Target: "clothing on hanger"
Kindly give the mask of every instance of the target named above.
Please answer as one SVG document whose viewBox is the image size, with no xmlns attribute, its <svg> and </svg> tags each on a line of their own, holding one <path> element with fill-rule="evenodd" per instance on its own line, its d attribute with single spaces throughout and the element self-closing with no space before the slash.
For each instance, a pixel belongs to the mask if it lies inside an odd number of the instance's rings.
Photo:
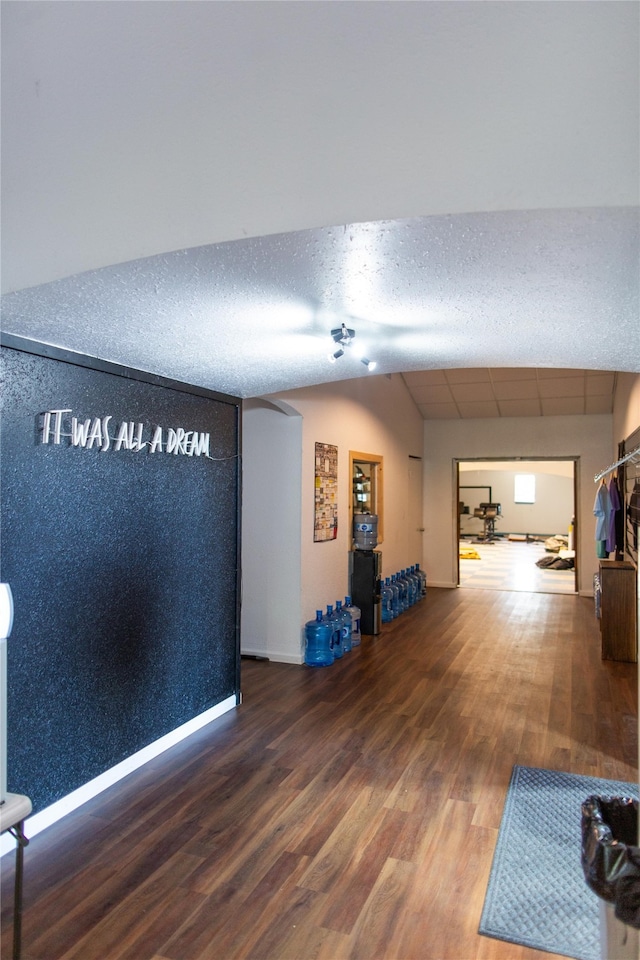
<svg viewBox="0 0 640 960">
<path fill-rule="evenodd" d="M 611 511 L 611 503 L 608 490 L 604 478 L 598 486 L 594 503 L 593 512 L 596 519 L 595 533 L 596 547 L 596 554 L 599 558 L 603 559 L 607 557 L 607 541 Z"/>
<path fill-rule="evenodd" d="M 615 474 L 611 474 L 607 488 L 610 504 L 610 510 L 607 528 L 606 548 L 608 553 L 614 552 L 621 546 L 616 537 L 616 519 L 620 510 L 621 504 L 621 500 Z"/>
</svg>

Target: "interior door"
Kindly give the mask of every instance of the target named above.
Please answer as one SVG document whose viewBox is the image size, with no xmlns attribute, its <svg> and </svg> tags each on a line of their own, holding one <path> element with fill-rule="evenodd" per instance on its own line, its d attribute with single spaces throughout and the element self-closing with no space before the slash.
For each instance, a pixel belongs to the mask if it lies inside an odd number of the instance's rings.
<svg viewBox="0 0 640 960">
<path fill-rule="evenodd" d="M 422 458 L 415 456 L 409 456 L 408 467 L 408 515 L 407 519 L 408 539 L 408 563 L 419 562 L 423 566 L 423 467 Z"/>
</svg>

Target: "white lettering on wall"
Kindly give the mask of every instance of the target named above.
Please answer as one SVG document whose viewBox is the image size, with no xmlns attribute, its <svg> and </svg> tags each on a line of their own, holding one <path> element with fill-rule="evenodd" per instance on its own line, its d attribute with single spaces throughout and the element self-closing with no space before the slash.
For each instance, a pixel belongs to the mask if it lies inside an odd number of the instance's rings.
<svg viewBox="0 0 640 960">
<path fill-rule="evenodd" d="M 48 443 L 52 428 L 52 417 L 53 419 L 53 441 L 56 445 L 61 443 L 62 419 L 62 415 L 71 412 L 71 408 L 48 410 L 44 415 L 42 430 L 42 443 Z"/>
<path fill-rule="evenodd" d="M 103 453 L 112 448 L 116 451 L 125 450 L 133 452 L 140 452 L 147 449 L 149 453 L 169 453 L 175 455 L 210 457 L 210 434 L 178 427 L 166 429 L 166 444 L 163 429 L 159 424 L 149 429 L 149 439 L 145 439 L 145 423 L 122 420 L 115 433 L 111 433 L 109 427 L 112 416 L 80 418 L 64 416 L 72 413 L 71 407 L 48 410 L 41 417 L 42 444 L 62 444 L 63 438 L 70 446 L 82 449 L 98 449 Z"/>
<path fill-rule="evenodd" d="M 84 447 L 86 446 L 91 420 L 87 418 L 84 422 L 80 423 L 76 417 L 73 417 L 71 427 L 71 442 L 73 446 L 79 446 Z M 43 442 L 47 442 L 44 438 L 43 438 Z"/>
<path fill-rule="evenodd" d="M 190 455 L 194 455 L 199 456 L 203 455 L 207 457 L 210 457 L 209 444 L 210 437 L 209 433 L 200 433 L 194 432 Z"/>
<path fill-rule="evenodd" d="M 150 452 L 154 453 L 158 451 L 162 452 L 162 429 L 160 426 L 156 426 L 150 445 Z"/>
</svg>

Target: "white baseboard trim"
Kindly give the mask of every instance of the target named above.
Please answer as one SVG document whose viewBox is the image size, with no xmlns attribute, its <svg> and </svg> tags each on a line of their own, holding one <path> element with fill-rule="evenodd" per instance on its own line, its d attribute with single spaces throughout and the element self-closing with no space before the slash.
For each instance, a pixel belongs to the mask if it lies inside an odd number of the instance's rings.
<svg viewBox="0 0 640 960">
<path fill-rule="evenodd" d="M 292 654 L 288 652 L 282 652 L 270 650 L 266 651 L 264 650 L 242 649 L 241 656 L 265 658 L 271 661 L 300 665 L 304 663 L 304 657 L 302 653 L 298 655 Z"/>
<path fill-rule="evenodd" d="M 236 697 L 233 695 L 150 744 L 79 788 L 25 820 L 25 835 L 30 839 L 65 816 L 168 749 L 186 738 L 204 726 L 236 707 Z M 15 849 L 15 840 L 6 832 L 0 839 L 0 856 Z"/>
<path fill-rule="evenodd" d="M 436 588 L 455 589 L 457 588 L 458 584 L 451 582 L 441 582 L 429 580 L 427 584 L 427 596 L 430 587 Z"/>
<path fill-rule="evenodd" d="M 269 659 L 273 661 L 298 665 L 302 665 L 304 662 L 304 656 L 301 654 L 297 656 L 286 653 L 270 652 Z"/>
</svg>

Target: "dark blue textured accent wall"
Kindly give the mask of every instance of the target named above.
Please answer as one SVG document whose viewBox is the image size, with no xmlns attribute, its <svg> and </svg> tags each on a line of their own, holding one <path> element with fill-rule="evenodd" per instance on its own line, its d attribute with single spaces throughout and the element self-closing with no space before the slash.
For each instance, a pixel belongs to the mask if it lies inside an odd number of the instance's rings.
<svg viewBox="0 0 640 960">
<path fill-rule="evenodd" d="M 3 346 L 2 475 L 2 580 L 11 583 L 15 607 L 14 629 L 8 643 L 8 790 L 29 795 L 37 812 L 198 714 L 239 692 L 238 594 L 239 530 L 239 401 L 165 382 L 120 375 L 117 367 L 98 369 Z M 210 457 L 114 449 L 114 436 L 121 422 L 143 423 L 147 441 L 155 425 L 210 433 Z M 70 407 L 63 432 L 67 432 L 70 420 L 109 416 L 110 449 L 73 447 L 65 435 L 60 444 L 42 443 L 41 416 L 45 411 Z"/>
</svg>

